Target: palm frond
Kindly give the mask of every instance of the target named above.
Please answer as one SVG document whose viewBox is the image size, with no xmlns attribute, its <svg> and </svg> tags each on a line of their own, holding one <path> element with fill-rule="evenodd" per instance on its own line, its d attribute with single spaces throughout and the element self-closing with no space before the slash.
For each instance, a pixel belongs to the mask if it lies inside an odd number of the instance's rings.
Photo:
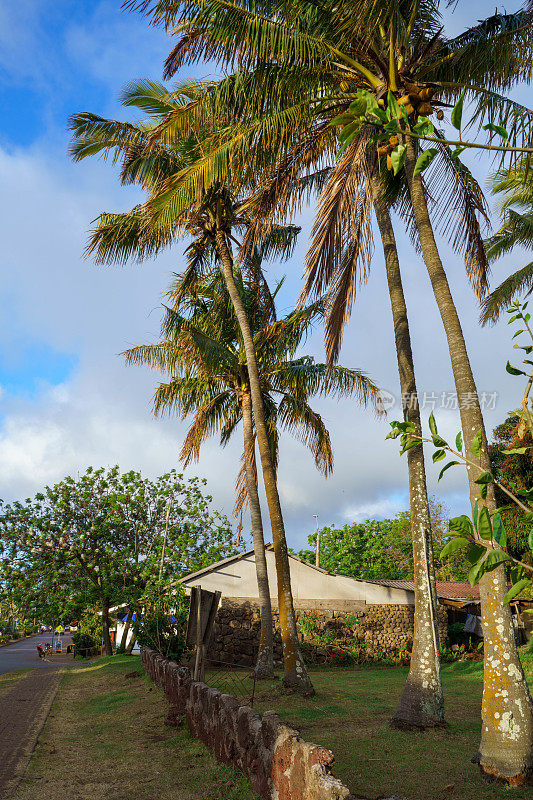
<svg viewBox="0 0 533 800">
<path fill-rule="evenodd" d="M 96 225 L 90 233 L 88 244 L 86 250 L 86 257 L 94 256 L 97 264 L 126 264 L 130 259 L 139 262 L 156 255 L 163 249 L 171 246 L 174 240 L 173 232 L 161 227 L 154 229 L 145 225 L 146 218 L 143 206 L 136 206 L 131 211 L 124 213 L 103 213 L 95 220 Z"/>
<path fill-rule="evenodd" d="M 307 257 L 305 285 L 300 298 L 301 303 L 311 292 L 316 296 L 328 293 L 329 304 L 325 335 L 328 360 L 332 362 L 338 358 L 344 327 L 350 315 L 358 285 L 367 279 L 373 250 L 372 219 L 373 199 L 370 181 L 371 171 L 368 148 L 370 132 L 365 132 L 353 141 L 332 170 L 321 198 L 318 214 L 312 229 L 312 238 Z"/>
<path fill-rule="evenodd" d="M 480 318 L 482 324 L 494 324 L 498 319 L 503 310 L 509 307 L 518 294 L 525 295 L 530 293 L 533 288 L 533 262 L 531 262 L 507 278 L 495 289 L 486 297 L 482 305 L 482 312 Z"/>
<path fill-rule="evenodd" d="M 68 123 L 68 128 L 73 134 L 69 149 L 69 153 L 76 163 L 89 156 L 99 155 L 105 160 L 110 157 L 114 165 L 131 147 L 143 144 L 147 141 L 147 131 L 129 123 L 106 119 L 88 112 L 74 114 L 70 117 Z"/>
<path fill-rule="evenodd" d="M 284 394 L 278 406 L 278 414 L 279 424 L 286 428 L 310 450 L 314 457 L 316 467 L 327 477 L 333 469 L 333 452 L 329 433 L 320 415 L 312 410 L 308 403 L 301 401 L 289 394 Z"/>
</svg>

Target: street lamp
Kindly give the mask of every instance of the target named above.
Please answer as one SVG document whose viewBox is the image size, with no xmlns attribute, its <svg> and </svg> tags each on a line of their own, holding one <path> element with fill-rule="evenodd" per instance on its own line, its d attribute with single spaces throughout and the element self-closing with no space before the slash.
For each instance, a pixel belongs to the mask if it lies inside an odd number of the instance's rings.
<svg viewBox="0 0 533 800">
<path fill-rule="evenodd" d="M 319 567 L 320 555 L 320 534 L 318 528 L 318 514 L 313 514 L 313 516 L 316 520 L 316 560 L 315 562 L 317 567 Z"/>
</svg>

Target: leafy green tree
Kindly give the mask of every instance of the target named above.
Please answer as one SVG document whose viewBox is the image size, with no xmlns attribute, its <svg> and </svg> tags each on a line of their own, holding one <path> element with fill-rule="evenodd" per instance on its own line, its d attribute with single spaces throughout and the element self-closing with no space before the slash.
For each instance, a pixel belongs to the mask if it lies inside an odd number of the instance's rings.
<svg viewBox="0 0 533 800">
<path fill-rule="evenodd" d="M 340 528 L 325 526 L 320 531 L 320 565 L 328 571 L 364 580 L 414 580 L 414 568 L 410 512 L 404 511 L 391 519 L 377 520 L 369 519 L 364 522 L 347 524 Z M 432 540 L 434 549 L 438 554 L 448 539 L 447 511 L 435 498 L 430 498 Z M 437 558 L 435 568 L 436 580 L 466 580 L 466 570 L 463 558 L 457 555 L 441 561 Z M 317 533 L 313 532 L 307 539 L 311 549 L 298 551 L 297 556 L 311 563 L 315 563 Z"/>
<path fill-rule="evenodd" d="M 362 523 L 347 524 L 340 528 L 326 526 L 320 530 L 320 566 L 329 571 L 365 580 L 403 579 L 413 580 L 413 564 L 409 512 L 403 512 L 393 519 L 377 520 L 367 520 Z M 299 551 L 298 556 L 314 564 L 315 558 L 317 536 L 316 532 L 308 536 L 308 542 L 312 549 Z"/>
<path fill-rule="evenodd" d="M 516 495 L 526 493 L 533 485 L 533 437 L 524 419 L 521 408 L 511 414 L 493 430 L 493 440 L 490 446 L 491 470 L 496 480 L 501 482 Z M 509 553 L 516 558 L 533 564 L 533 557 L 529 545 L 529 538 L 531 523 L 521 508 L 508 497 L 496 486 L 496 496 L 501 507 L 500 512 L 507 535 L 507 548 Z M 507 454 L 510 449 L 516 452 Z"/>
<path fill-rule="evenodd" d="M 121 474 L 118 467 L 107 469 L 89 469 L 77 479 L 69 477 L 24 502 L 6 505 L 0 518 L 0 533 L 5 549 L 3 557 L 15 571 L 13 578 L 20 584 L 33 576 L 39 592 L 50 589 L 75 595 L 85 587 L 88 605 L 98 604 L 102 616 L 103 640 L 106 653 L 111 654 L 109 607 L 115 603 L 127 603 L 139 609 L 146 586 L 156 578 L 163 580 L 176 578 L 236 552 L 229 523 L 225 517 L 209 510 L 210 497 L 202 495 L 201 482 L 195 477 L 185 481 L 174 470 L 152 481 L 133 471 Z M 34 588 L 30 593 L 30 603 L 36 592 Z"/>
</svg>

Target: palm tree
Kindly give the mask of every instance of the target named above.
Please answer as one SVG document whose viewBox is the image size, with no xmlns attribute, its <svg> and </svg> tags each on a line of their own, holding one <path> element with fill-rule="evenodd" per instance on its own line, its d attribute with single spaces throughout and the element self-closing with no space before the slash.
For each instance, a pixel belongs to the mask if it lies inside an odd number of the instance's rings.
<svg viewBox="0 0 533 800">
<path fill-rule="evenodd" d="M 255 673 L 260 678 L 273 675 L 272 617 L 255 462 L 255 438 L 249 380 L 242 340 L 232 306 L 224 301 L 225 287 L 219 275 L 190 288 L 184 296 L 180 280 L 169 294 L 180 299 L 175 307 L 167 309 L 162 325 L 162 339 L 157 344 L 140 346 L 126 351 L 127 363 L 148 364 L 170 375 L 170 382 L 160 384 L 154 398 L 154 410 L 156 414 L 177 412 L 182 419 L 195 413 L 181 452 L 181 458 L 185 463 L 198 458 L 202 442 L 209 436 L 220 431 L 221 445 L 225 446 L 241 421 L 244 435 L 243 464 L 237 485 L 238 496 L 236 511 L 241 510 L 246 495 L 250 507 L 261 611 L 261 641 Z M 273 319 L 273 304 L 260 296 L 255 282 L 244 282 L 237 273 L 235 278 L 251 327 L 260 370 L 261 389 L 274 464 L 278 464 L 278 428 L 286 428 L 294 433 L 311 449 L 317 468 L 327 475 L 333 467 L 333 457 L 329 434 L 321 418 L 308 404 L 308 397 L 315 394 L 356 395 L 363 403 L 376 397 L 376 386 L 361 371 L 336 367 L 330 370 L 306 356 L 294 357 L 313 321 L 323 316 L 323 304 L 319 302 L 279 320 Z M 257 553 L 262 556 L 258 565 Z"/>
<path fill-rule="evenodd" d="M 492 188 L 493 193 L 502 195 L 503 199 L 500 205 L 503 220 L 500 228 L 485 243 L 489 260 L 494 261 L 512 251 L 514 247 L 519 246 L 529 249 L 533 249 L 533 186 L 530 167 L 527 161 L 521 161 L 505 172 L 501 171 L 494 178 Z M 532 261 L 509 276 L 484 299 L 481 319 L 483 324 L 496 322 L 503 310 L 509 307 L 516 296 L 524 292 L 529 293 L 533 285 L 533 263 Z"/>
<path fill-rule="evenodd" d="M 274 153 L 273 179 L 260 187 L 261 210 L 295 207 L 294 194 L 287 186 L 337 148 L 337 138 L 329 127 L 332 117 L 348 109 L 362 87 L 372 96 L 377 107 L 387 109 L 390 97 L 403 100 L 411 118 L 441 110 L 463 90 L 474 105 L 474 120 L 478 125 L 498 114 L 503 125 L 516 113 L 511 139 L 529 143 L 532 114 L 503 95 L 518 79 L 530 79 L 532 32 L 531 3 L 515 14 L 497 14 L 451 39 L 442 34 L 438 2 L 364 0 L 357 4 L 296 2 L 279 4 L 269 1 L 252 4 L 215 0 L 181 3 L 131 1 L 129 7 L 141 7 L 157 21 L 176 26 L 181 38 L 167 60 L 167 76 L 182 64 L 207 57 L 239 68 L 223 85 L 217 96 L 227 113 L 229 96 L 233 103 L 237 124 L 218 125 L 205 150 L 207 155 L 188 180 L 213 180 L 231 168 L 243 185 L 252 184 L 268 162 L 266 151 Z M 482 738 L 479 757 L 483 770 L 506 779 L 520 780 L 533 766 L 533 706 L 514 642 L 509 608 L 501 606 L 505 590 L 505 572 L 501 568 L 482 577 L 480 587 L 486 639 Z M 373 139 L 373 130 L 364 124 L 346 149 L 350 163 L 341 158 L 329 177 L 329 207 L 323 207 L 308 265 L 308 289 L 333 285 L 338 300 L 328 328 L 334 342 L 345 320 L 355 293 L 358 261 L 368 259 L 370 206 L 373 194 L 368 185 L 362 191 L 357 180 Z M 422 252 L 448 341 L 466 449 L 470 450 L 477 432 L 482 432 L 481 466 L 490 467 L 483 419 L 463 333 L 439 253 L 428 208 L 427 188 L 415 167 L 421 144 L 400 133 L 405 145 L 399 208 L 407 218 Z M 455 215 L 455 230 L 450 231 L 450 214 L 443 215 L 455 249 L 464 251 L 467 270 L 478 295 L 486 290 L 486 263 L 477 216 L 484 211 L 482 195 L 467 169 L 439 144 L 439 177 L 448 176 L 448 204 L 438 197 L 439 208 Z M 473 473 L 468 472 L 471 503 L 484 503 Z M 172 114 L 165 131 L 175 133 L 191 122 Z M 192 116 L 198 118 L 213 101 L 212 91 L 206 104 L 191 104 Z M 339 226 L 351 204 L 350 232 Z M 384 170 L 384 157 L 373 148 L 374 160 Z M 496 508 L 492 491 L 485 501 L 490 512 Z M 512 719 L 512 727 L 496 721 Z"/>
<path fill-rule="evenodd" d="M 190 263 L 184 282 L 186 286 L 203 267 L 202 256 L 196 257 L 196 250 L 213 252 L 222 271 L 240 329 L 246 358 L 253 415 L 271 524 L 277 573 L 278 605 L 285 665 L 284 684 L 306 694 L 314 692 L 300 651 L 291 591 L 289 561 L 282 514 L 260 387 L 259 370 L 251 331 L 244 306 L 235 281 L 235 266 L 232 247 L 236 235 L 245 233 L 250 223 L 247 200 L 234 195 L 222 182 L 199 183 L 193 193 L 182 191 L 174 176 L 195 169 L 201 149 L 199 138 L 191 136 L 168 142 L 157 140 L 158 123 L 163 115 L 184 110 L 200 94 L 197 85 L 188 83 L 171 94 L 163 87 L 150 81 L 142 81 L 125 90 L 123 101 L 125 105 L 137 105 L 152 117 L 135 125 L 107 120 L 92 114 L 75 114 L 70 123 L 74 134 L 71 152 L 75 161 L 97 153 L 121 162 L 121 181 L 140 183 L 150 194 L 149 201 L 125 214 L 101 214 L 87 250 L 102 263 L 119 263 L 133 256 L 140 260 L 156 254 L 164 247 L 171 245 L 178 235 L 192 236 L 194 241 L 190 254 Z M 270 249 L 282 255 L 291 252 L 286 243 L 270 235 Z M 252 257 L 248 254 L 242 261 L 260 283 L 265 284 Z"/>
</svg>

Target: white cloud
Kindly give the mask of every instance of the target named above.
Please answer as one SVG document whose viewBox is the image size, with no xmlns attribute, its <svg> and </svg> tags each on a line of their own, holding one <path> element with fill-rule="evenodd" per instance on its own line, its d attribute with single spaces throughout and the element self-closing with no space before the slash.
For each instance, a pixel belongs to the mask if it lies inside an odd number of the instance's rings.
<svg viewBox="0 0 533 800">
<path fill-rule="evenodd" d="M 117 269 L 97 267 L 83 259 L 87 228 L 100 211 L 126 209 L 139 197 L 134 190 L 118 187 L 112 167 L 92 161 L 76 166 L 69 164 L 59 136 L 26 150 L 0 150 L 1 300 L 0 335 L 5 351 L 23 336 L 79 358 L 75 370 L 58 386 L 43 386 L 33 400 L 2 396 L 0 435 L 0 492 L 5 498 L 25 497 L 49 482 L 91 465 L 119 463 L 123 469 L 140 468 L 153 475 L 175 466 L 185 427 L 173 420 L 152 420 L 149 405 L 157 376 L 140 369 L 127 369 L 117 354 L 132 344 L 152 339 L 158 332 L 160 295 L 172 270 L 181 270 L 181 246 L 154 263 Z M 316 472 L 310 454 L 287 436 L 282 440 L 279 481 L 290 544 L 298 546 L 314 528 L 313 513 L 320 514 L 320 524 L 394 514 L 407 506 L 406 458 L 399 457 L 397 443 L 385 440 L 387 422 L 379 422 L 350 401 L 319 400 L 316 404 L 330 427 L 335 451 L 335 473 L 326 481 Z M 71 64 L 109 88 L 110 107 L 123 81 L 160 70 L 164 37 L 132 17 L 117 13 L 113 3 L 93 4 L 88 25 L 68 24 L 65 42 Z M 342 363 L 366 369 L 382 388 L 398 396 L 398 382 L 389 305 L 379 242 L 369 281 L 360 291 L 344 340 Z M 489 430 L 517 405 L 520 382 L 505 373 L 504 366 L 513 351 L 505 327 L 479 329 L 477 306 L 461 265 L 445 245 L 442 251 L 461 316 L 479 388 L 500 395 L 496 410 L 486 414 Z M 454 390 L 446 343 L 423 261 L 413 253 L 400 223 L 396 220 L 420 394 Z M 0 8 L 0 45 L 5 42 L 2 65 L 7 69 L 16 67 L 14 44 L 33 56 L 23 62 L 37 74 L 43 68 L 49 88 L 57 67 L 54 54 L 39 50 L 39 15 L 51 4 L 21 0 L 16 26 L 11 5 Z M 200 464 L 189 471 L 206 476 L 216 504 L 231 514 L 235 474 L 239 466 L 240 442 L 237 438 L 225 451 L 214 440 L 205 446 Z M 440 466 L 428 463 L 428 482 L 456 513 L 467 503 L 463 469 L 450 470 L 437 488 L 436 479 Z M 305 232 L 292 263 L 268 269 L 272 281 L 287 271 L 288 278 L 279 297 L 283 310 L 289 310 L 299 292 L 305 252 Z M 457 412 L 435 409 L 441 434 L 452 437 L 460 425 Z M 524 261 L 516 254 L 496 265 L 496 281 Z M 324 358 L 320 331 L 309 340 L 306 350 Z M 479 160 L 473 164 L 477 175 L 488 166 Z M 304 230 L 309 230 L 310 210 L 303 215 Z M 32 78 L 25 65 L 20 79 Z M 81 95 L 78 108 L 85 109 L 85 99 Z"/>
</svg>

